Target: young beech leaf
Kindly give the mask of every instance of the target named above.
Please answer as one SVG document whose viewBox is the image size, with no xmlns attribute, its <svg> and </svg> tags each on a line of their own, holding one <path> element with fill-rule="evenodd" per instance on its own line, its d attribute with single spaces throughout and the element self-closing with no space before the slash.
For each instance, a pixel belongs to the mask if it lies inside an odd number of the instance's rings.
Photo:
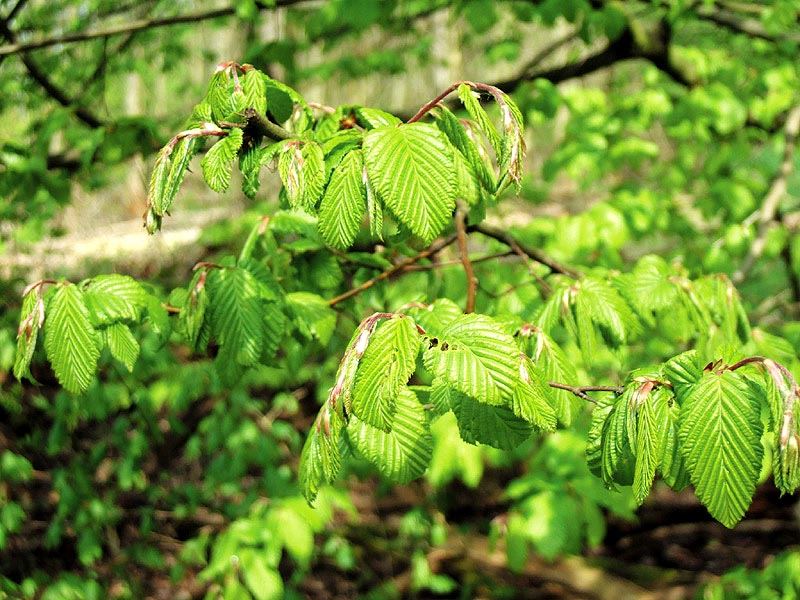
<svg viewBox="0 0 800 600">
<path fill-rule="evenodd" d="M 479 94 L 473 91 L 469 85 L 465 84 L 461 84 L 457 92 L 460 99 L 469 114 L 489 141 L 499 161 L 503 152 L 503 144 L 499 133 L 481 104 L 479 100 Z"/>
<path fill-rule="evenodd" d="M 265 117 L 267 108 L 266 83 L 262 74 L 256 69 L 249 69 L 241 78 L 241 84 L 244 97 L 244 108 L 254 108 L 256 113 Z"/>
<path fill-rule="evenodd" d="M 761 467 L 762 446 L 760 440 L 762 432 L 759 399 L 740 372 L 724 371 L 704 373 L 700 380 L 685 397 L 681 408 L 679 436 L 684 459 L 697 495 L 712 515 L 725 526 L 732 527 L 742 518 L 752 499 Z"/>
<path fill-rule="evenodd" d="M 511 406 L 513 413 L 539 429 L 547 431 L 555 431 L 557 421 L 555 412 L 549 401 L 548 384 L 540 376 L 535 366 L 527 356 L 520 354 L 519 379 L 513 393 Z"/>
<path fill-rule="evenodd" d="M 330 410 L 326 404 L 320 411 L 308 434 L 301 454 L 298 475 L 303 494 L 309 504 L 313 503 L 321 487 L 335 479 L 341 467 L 342 457 L 344 450 L 344 422 L 337 412 Z"/>
<path fill-rule="evenodd" d="M 465 314 L 452 321 L 424 354 L 425 366 L 452 386 L 478 401 L 496 405 L 505 404 L 510 406 L 510 400 L 519 376 L 518 358 L 519 353 L 512 337 L 503 331 L 499 325 L 486 315 Z"/>
<path fill-rule="evenodd" d="M 396 126 L 402 124 L 402 121 L 394 115 L 378 109 L 365 107 L 360 107 L 355 110 L 357 118 L 360 122 L 370 129 L 389 126 Z"/>
<path fill-rule="evenodd" d="M 443 132 L 451 143 L 463 156 L 471 172 L 485 190 L 492 191 L 496 188 L 496 182 L 493 174 L 475 143 L 470 137 L 456 116 L 444 106 L 438 108 L 436 124 Z"/>
<path fill-rule="evenodd" d="M 13 370 L 14 375 L 18 380 L 27 375 L 35 349 L 39 331 L 44 321 L 44 306 L 40 288 L 30 290 L 23 298 L 17 337 L 17 348 Z"/>
<path fill-rule="evenodd" d="M 345 250 L 351 245 L 357 234 L 366 211 L 366 192 L 362 176 L 363 168 L 363 156 L 361 151 L 355 149 L 346 155 L 332 174 L 321 204 L 319 214 L 319 229 L 323 238 L 328 245 Z"/>
<path fill-rule="evenodd" d="M 121 321 L 138 321 L 146 302 L 147 294 L 141 284 L 129 276 L 114 274 L 100 275 L 84 282 L 83 297 L 90 314 L 90 318 L 95 326 L 102 326 Z"/>
<path fill-rule="evenodd" d="M 204 269 L 198 269 L 194 274 L 190 282 L 187 295 L 178 317 L 181 330 L 189 344 L 195 351 L 199 350 L 200 333 L 206 320 L 206 311 L 208 307 L 208 293 L 206 287 L 206 282 L 208 275 L 208 271 Z"/>
<path fill-rule="evenodd" d="M 211 321 L 213 334 L 220 345 L 220 355 L 223 361 L 228 360 L 243 366 L 249 366 L 257 363 L 261 355 L 264 333 L 261 302 L 258 281 L 250 272 L 242 268 L 212 269 L 208 275 L 207 282 L 210 299 Z"/>
<path fill-rule="evenodd" d="M 416 359 L 421 343 L 421 338 L 412 320 L 408 317 L 398 315 L 382 323 L 370 337 L 369 345 L 360 361 L 353 390 L 351 410 L 361 421 L 385 431 L 390 431 L 393 426 L 398 395 L 405 387 L 416 366 Z"/>
<path fill-rule="evenodd" d="M 670 395 L 666 388 L 660 387 L 648 391 L 648 383 L 642 384 L 636 383 L 636 390 L 631 399 L 629 420 L 634 422 L 634 429 L 633 450 L 636 462 L 634 472 L 633 487 L 634 497 L 638 505 L 643 503 L 650 491 L 657 468 L 661 464 L 667 444 L 668 426 L 668 402 Z"/>
<path fill-rule="evenodd" d="M 553 381 L 566 382 L 577 381 L 577 374 L 574 364 L 557 343 L 547 334 L 540 330 L 535 333 L 534 340 L 534 354 L 533 359 L 541 378 L 546 382 Z M 584 408 L 583 402 L 568 391 L 547 387 L 559 421 L 565 426 L 569 426 L 573 420 Z"/>
<path fill-rule="evenodd" d="M 351 415 L 347 428 L 347 435 L 354 449 L 372 463 L 386 477 L 398 484 L 406 483 L 422 475 L 430 462 L 432 450 L 432 438 L 426 413 L 415 394 L 406 387 L 402 387 L 397 395 L 395 412 L 391 431 L 387 432 L 372 426 L 361 420 L 355 415 Z"/>
<path fill-rule="evenodd" d="M 430 124 L 414 123 L 397 126 L 380 127 L 367 132 L 364 138 L 365 161 L 370 182 L 386 205 L 401 223 L 426 242 L 433 240 L 446 226 L 455 207 L 456 178 L 452 147 L 440 130 Z"/>
<path fill-rule="evenodd" d="M 130 330 L 128 326 L 122 323 L 115 323 L 108 326 L 105 330 L 105 340 L 110 352 L 113 357 L 123 363 L 129 372 L 132 372 L 139 354 L 140 347 L 138 342 Z"/>
<path fill-rule="evenodd" d="M 322 148 L 315 142 L 311 141 L 304 144 L 302 148 L 302 156 L 303 160 L 302 171 L 302 203 L 306 210 L 311 211 L 315 208 L 322 195 L 326 180 L 325 160 Z"/>
<path fill-rule="evenodd" d="M 232 170 L 232 161 L 236 156 L 243 140 L 243 131 L 238 128 L 233 128 L 228 131 L 228 136 L 224 137 L 210 148 L 201 162 L 204 179 L 211 189 L 220 193 L 226 191 L 230 185 Z"/>
<path fill-rule="evenodd" d="M 529 438 L 533 431 L 532 426 L 524 420 L 516 416 L 508 406 L 494 406 L 480 402 L 456 389 L 450 388 L 449 396 L 451 408 L 457 419 L 459 430 L 464 441 L 473 444 L 481 443 L 503 450 L 512 450 Z"/>
<path fill-rule="evenodd" d="M 45 351 L 59 382 L 66 390 L 75 393 L 85 391 L 94 378 L 99 354 L 97 335 L 91 324 L 89 311 L 84 302 L 83 291 L 72 283 L 61 283 L 47 305 L 47 325 L 45 329 Z"/>
</svg>

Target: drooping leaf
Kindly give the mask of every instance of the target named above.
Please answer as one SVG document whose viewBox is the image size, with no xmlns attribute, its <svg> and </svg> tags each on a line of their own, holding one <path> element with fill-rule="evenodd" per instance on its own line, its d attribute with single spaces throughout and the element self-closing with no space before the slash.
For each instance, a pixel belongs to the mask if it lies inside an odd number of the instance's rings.
<svg viewBox="0 0 800 600">
<path fill-rule="evenodd" d="M 503 145 L 500 135 L 479 100 L 479 94 L 473 90 L 469 85 L 464 83 L 460 85 L 457 91 L 459 98 L 467 111 L 489 141 L 499 161 L 501 157 L 503 152 Z"/>
<path fill-rule="evenodd" d="M 362 421 L 374 427 L 387 431 L 393 428 L 397 396 L 404 389 L 416 366 L 416 359 L 421 343 L 421 339 L 412 320 L 403 316 L 396 316 L 383 322 L 371 336 L 367 349 L 361 359 L 356 376 L 352 397 L 352 412 Z"/>
<path fill-rule="evenodd" d="M 238 128 L 231 128 L 227 135 L 210 148 L 201 162 L 204 179 L 211 189 L 219 193 L 226 191 L 230 185 L 232 170 L 232 162 L 236 156 L 243 140 L 243 131 Z"/>
<path fill-rule="evenodd" d="M 224 361 L 232 361 L 239 365 L 249 366 L 257 363 L 261 354 L 264 333 L 258 282 L 250 272 L 242 268 L 222 268 L 209 271 L 207 283 L 210 300 L 211 322 L 213 334 L 221 346 L 220 355 Z"/>
<path fill-rule="evenodd" d="M 440 338 L 424 353 L 426 367 L 453 387 L 481 402 L 497 405 L 509 404 L 518 376 L 518 352 L 512 337 L 488 316 L 467 313 L 453 320 L 443 331 Z"/>
<path fill-rule="evenodd" d="M 460 433 L 463 440 L 472 444 L 480 443 L 504 450 L 512 450 L 529 438 L 533 431 L 532 426 L 524 420 L 516 416 L 508 406 L 496 406 L 480 402 L 456 389 L 450 388 L 449 393 L 451 408 L 457 419 Z"/>
<path fill-rule="evenodd" d="M 106 343 L 112 356 L 124 364 L 128 371 L 132 372 L 139 355 L 139 343 L 133 335 L 128 326 L 122 323 L 114 323 L 105 328 L 105 335 Z"/>
<path fill-rule="evenodd" d="M 370 182 L 386 205 L 400 221 L 423 240 L 429 242 L 443 230 L 455 206 L 456 181 L 452 147 L 440 130 L 431 125 L 423 123 L 413 123 L 394 127 L 382 127 L 369 131 L 364 138 L 365 161 Z"/>
<path fill-rule="evenodd" d="M 39 332 L 44 320 L 44 303 L 39 289 L 32 289 L 23 297 L 17 336 L 17 347 L 13 369 L 14 376 L 19 380 L 28 374 L 30 364 L 34 353 Z"/>
<path fill-rule="evenodd" d="M 344 434 L 345 426 L 344 422 L 337 412 L 330 410 L 326 404 L 320 411 L 308 434 L 301 454 L 298 475 L 303 494 L 309 504 L 313 503 L 321 487 L 335 479 L 341 467 L 344 444 Z"/>
<path fill-rule="evenodd" d="M 331 246 L 341 249 L 347 249 L 352 243 L 360 227 L 366 211 L 366 192 L 363 180 L 363 157 L 361 151 L 351 151 L 342 160 L 338 167 L 334 170 L 320 206 L 319 217 L 319 226 L 323 239 Z"/>
<path fill-rule="evenodd" d="M 548 400 L 549 395 L 547 382 L 540 379 L 538 371 L 527 356 L 521 354 L 520 371 L 520 378 L 514 390 L 512 398 L 512 410 L 514 414 L 541 430 L 550 431 L 555 431 L 557 418 L 554 410 Z"/>
<path fill-rule="evenodd" d="M 665 388 L 659 387 L 648 393 L 644 393 L 645 386 L 639 386 L 638 391 L 632 399 L 634 406 L 630 407 L 633 413 L 628 419 L 635 420 L 635 435 L 633 449 L 636 461 L 634 473 L 633 487 L 634 497 L 638 505 L 642 504 L 650 491 L 657 468 L 661 465 L 667 444 L 668 426 L 668 404 L 669 394 Z"/>
<path fill-rule="evenodd" d="M 286 295 L 287 306 L 294 317 L 293 321 L 301 333 L 309 337 L 317 338 L 322 345 L 327 345 L 333 333 L 336 322 L 336 314 L 323 298 L 315 294 L 307 292 L 294 292 Z"/>
<path fill-rule="evenodd" d="M 681 407 L 679 435 L 686 466 L 698 497 L 716 519 L 729 528 L 734 526 L 744 515 L 752 499 L 760 471 L 762 450 L 760 439 L 762 431 L 759 401 L 742 375 L 736 371 L 707 372 L 686 396 Z"/>
<path fill-rule="evenodd" d="M 45 351 L 59 382 L 66 390 L 75 393 L 85 391 L 94 379 L 99 353 L 96 333 L 91 324 L 89 311 L 84 302 L 83 292 L 72 283 L 61 283 L 47 305 L 47 325 L 45 329 Z"/>
<path fill-rule="evenodd" d="M 141 284 L 129 276 L 114 274 L 97 276 L 87 281 L 83 290 L 83 297 L 90 314 L 90 318 L 95 326 L 101 326 L 120 321 L 138 321 L 146 301 L 147 294 Z"/>
<path fill-rule="evenodd" d="M 422 475 L 430 462 L 432 450 L 432 439 L 426 414 L 416 395 L 407 388 L 402 388 L 397 395 L 396 408 L 391 432 L 387 432 L 372 426 L 352 414 L 347 427 L 347 433 L 351 443 L 358 452 L 378 468 L 383 475 L 398 484 L 406 483 Z"/>
</svg>

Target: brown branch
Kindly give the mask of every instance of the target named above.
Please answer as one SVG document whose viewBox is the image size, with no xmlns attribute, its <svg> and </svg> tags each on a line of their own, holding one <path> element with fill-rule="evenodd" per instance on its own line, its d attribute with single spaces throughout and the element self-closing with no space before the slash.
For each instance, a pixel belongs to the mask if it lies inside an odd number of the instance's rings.
<svg viewBox="0 0 800 600">
<path fill-rule="evenodd" d="M 369 289 L 377 283 L 395 276 L 406 269 L 405 268 L 433 255 L 450 245 L 456 241 L 457 236 L 453 234 L 434 243 L 425 250 L 396 264 L 374 277 L 356 287 L 349 290 L 327 301 L 329 306 L 334 306 Z"/>
<path fill-rule="evenodd" d="M 475 308 L 477 279 L 475 275 L 473 267 L 469 257 L 469 253 L 466 226 L 466 215 L 463 207 L 459 207 L 456 211 L 455 216 L 455 222 L 457 239 L 461 262 L 465 273 L 467 296 L 465 309 L 465 313 L 473 313 Z"/>
<path fill-rule="evenodd" d="M 246 108 L 244 115 L 248 122 L 248 126 L 251 126 L 260 134 L 275 140 L 283 140 L 293 137 L 292 133 L 280 126 L 267 119 L 265 115 L 261 115 L 254 108 Z"/>
<path fill-rule="evenodd" d="M 762 203 L 758 216 L 758 225 L 756 237 L 738 270 L 732 275 L 732 279 L 736 284 L 744 281 L 751 270 L 764 251 L 769 231 L 778 218 L 780 210 L 780 202 L 786 194 L 788 179 L 792 172 L 795 151 L 800 133 L 800 104 L 790 111 L 785 124 L 785 143 L 782 162 L 776 174 Z"/>
<path fill-rule="evenodd" d="M 26 42 L 12 43 L 0 46 L 0 57 L 27 51 L 49 47 L 115 36 L 121 34 L 187 23 L 197 22 L 234 15 L 236 11 L 236 6 L 229 6 L 215 9 L 168 17 L 141 19 L 93 31 L 84 31 L 55 36 Z M 272 3 L 260 1 L 255 3 L 259 10 L 269 10 L 301 3 L 309 0 L 277 0 Z"/>
<path fill-rule="evenodd" d="M 580 272 L 570 267 L 559 262 L 537 249 L 530 248 L 522 244 L 507 232 L 495 228 L 483 223 L 467 227 L 468 232 L 476 232 L 500 242 L 513 249 L 517 248 L 529 258 L 546 266 L 554 272 L 569 276 L 574 279 L 580 278 Z"/>
<path fill-rule="evenodd" d="M 788 32 L 774 35 L 765 29 L 761 22 L 755 19 L 739 18 L 734 12 L 718 7 L 711 7 L 707 8 L 700 8 L 696 11 L 697 17 L 733 32 L 772 42 L 790 41 L 796 43 L 800 43 L 800 35 L 796 32 Z"/>
<path fill-rule="evenodd" d="M 548 385 L 553 388 L 567 391 L 582 399 L 589 401 L 594 401 L 588 396 L 587 392 L 607 392 L 619 395 L 623 393 L 624 388 L 620 386 L 574 386 L 563 383 L 550 381 Z"/>
</svg>

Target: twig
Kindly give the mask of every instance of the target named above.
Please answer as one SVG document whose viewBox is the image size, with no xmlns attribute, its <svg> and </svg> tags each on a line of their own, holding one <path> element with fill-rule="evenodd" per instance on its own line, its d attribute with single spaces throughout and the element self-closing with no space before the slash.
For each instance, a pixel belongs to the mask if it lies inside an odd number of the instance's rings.
<svg viewBox="0 0 800 600">
<path fill-rule="evenodd" d="M 454 259 L 441 261 L 432 264 L 418 265 L 410 265 L 404 270 L 409 271 L 428 271 L 462 264 L 462 259 Z M 469 259 L 472 265 L 488 261 L 514 256 L 517 254 L 512 250 L 501 252 L 475 257 Z M 363 266 L 372 268 L 376 266 L 364 264 Z M 351 261 L 355 264 L 360 264 L 355 261 Z M 523 255 L 526 261 L 528 257 Z"/>
<path fill-rule="evenodd" d="M 624 388 L 620 386 L 574 386 L 563 383 L 550 381 L 548 385 L 553 388 L 567 391 L 582 399 L 592 402 L 594 401 L 588 396 L 587 392 L 607 392 L 619 395 L 623 393 Z"/>
<path fill-rule="evenodd" d="M 747 276 L 765 249 L 767 237 L 771 226 L 776 220 L 779 214 L 780 202 L 786 194 L 788 179 L 792 171 L 794 156 L 800 132 L 800 105 L 792 109 L 787 118 L 785 126 L 785 144 L 782 162 L 763 201 L 758 218 L 757 235 L 739 269 L 733 274 L 732 279 L 735 283 L 741 283 Z"/>
<path fill-rule="evenodd" d="M 560 263 L 539 250 L 527 247 L 516 240 L 508 233 L 482 223 L 468 227 L 468 232 L 476 232 L 496 240 L 504 244 L 513 249 L 517 248 L 528 257 L 548 267 L 554 272 L 566 275 L 574 279 L 580 278 L 580 273 L 576 270 L 566 265 Z"/>
<path fill-rule="evenodd" d="M 441 239 L 419 253 L 400 262 L 360 285 L 345 292 L 327 301 L 329 306 L 334 306 L 369 289 L 377 283 L 392 277 L 403 271 L 407 267 L 416 263 L 435 254 L 456 241 L 457 236 L 454 234 L 446 238 Z"/>
<path fill-rule="evenodd" d="M 477 281 L 472 264 L 469 257 L 469 253 L 466 229 L 466 215 L 463 207 L 459 207 L 456 211 L 455 216 L 455 222 L 457 239 L 461 262 L 465 273 L 467 296 L 465 309 L 465 313 L 471 313 L 475 311 L 476 291 Z"/>
<path fill-rule="evenodd" d="M 12 43 L 0 46 L 0 56 L 4 56 L 36 49 L 109 37 L 125 33 L 206 20 L 234 15 L 237 11 L 236 6 L 226 7 L 174 16 L 137 20 L 93 31 L 85 31 L 54 36 L 47 38 L 18 43 Z M 267 10 L 294 5 L 308 1 L 309 0 L 277 0 L 273 2 L 256 1 L 256 7 L 260 10 Z"/>
<path fill-rule="evenodd" d="M 293 137 L 289 131 L 267 119 L 266 116 L 259 114 L 254 108 L 246 108 L 244 115 L 248 121 L 248 125 L 253 125 L 262 135 L 277 140 L 283 140 Z"/>
</svg>

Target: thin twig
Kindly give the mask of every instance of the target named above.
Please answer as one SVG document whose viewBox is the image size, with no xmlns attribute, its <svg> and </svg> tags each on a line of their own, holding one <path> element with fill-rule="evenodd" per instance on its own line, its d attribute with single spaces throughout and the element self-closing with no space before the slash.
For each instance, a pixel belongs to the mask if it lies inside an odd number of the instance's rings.
<svg viewBox="0 0 800 600">
<path fill-rule="evenodd" d="M 589 397 L 587 392 L 607 392 L 619 395 L 623 393 L 624 388 L 620 386 L 574 386 L 563 383 L 550 381 L 548 385 L 553 388 L 567 391 L 582 399 L 592 402 L 593 400 Z"/>
<path fill-rule="evenodd" d="M 779 214 L 780 202 L 786 194 L 788 179 L 792 172 L 794 157 L 800 131 L 800 105 L 792 109 L 787 118 L 785 126 L 785 143 L 782 161 L 778 171 L 773 179 L 759 211 L 757 233 L 747 255 L 743 260 L 738 270 L 733 274 L 732 279 L 735 283 L 741 283 L 747 276 L 765 249 L 768 234 L 771 227 L 776 221 Z"/>
<path fill-rule="evenodd" d="M 367 290 L 379 282 L 390 278 L 405 270 L 408 266 L 416 263 L 435 254 L 456 241 L 457 236 L 454 234 L 446 238 L 441 239 L 419 253 L 400 262 L 356 287 L 349 290 L 327 301 L 329 306 L 334 306 Z"/>
<path fill-rule="evenodd" d="M 457 239 L 461 262 L 465 273 L 467 296 L 465 308 L 465 313 L 471 313 L 475 311 L 476 291 L 477 281 L 472 264 L 469 257 L 469 253 L 466 229 L 466 215 L 463 207 L 459 207 L 456 211 L 455 216 L 455 222 Z"/>
<path fill-rule="evenodd" d="M 554 272 L 566 275 L 574 279 L 580 278 L 580 273 L 576 270 L 555 260 L 539 250 L 528 247 L 519 242 L 508 233 L 482 223 L 468 227 L 468 232 L 476 232 L 496 240 L 504 244 L 513 249 L 517 248 L 528 257 L 548 267 Z"/>
<path fill-rule="evenodd" d="M 105 38 L 125 33 L 206 20 L 234 15 L 237 9 L 235 5 L 226 7 L 174 16 L 137 20 L 93 31 L 84 31 L 55 36 L 26 42 L 6 44 L 0 47 L 0 56 L 4 56 L 36 49 L 85 41 L 101 38 Z M 269 10 L 301 3 L 309 0 L 277 0 L 273 2 L 256 1 L 256 7 L 260 10 Z"/>
</svg>

